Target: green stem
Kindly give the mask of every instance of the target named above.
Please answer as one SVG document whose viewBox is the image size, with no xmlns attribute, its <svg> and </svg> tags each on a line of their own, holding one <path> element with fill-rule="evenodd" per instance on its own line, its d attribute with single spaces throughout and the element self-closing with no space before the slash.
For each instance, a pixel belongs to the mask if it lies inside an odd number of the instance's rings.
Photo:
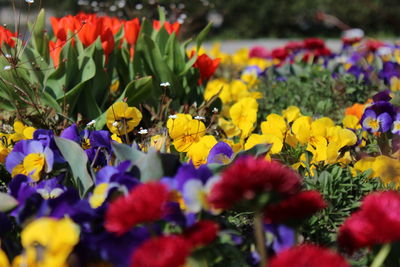
<svg viewBox="0 0 400 267">
<path fill-rule="evenodd" d="M 260 261 L 259 266 L 262 267 L 267 267 L 267 256 L 265 246 L 265 235 L 263 221 L 262 214 L 259 210 L 255 213 L 254 222 L 254 231 L 256 243 L 256 247 L 258 252 L 260 256 Z"/>
<path fill-rule="evenodd" d="M 382 266 L 384 262 L 389 254 L 391 249 L 391 244 L 389 243 L 384 245 L 383 245 L 378 253 L 374 259 L 370 267 L 378 267 Z"/>
</svg>

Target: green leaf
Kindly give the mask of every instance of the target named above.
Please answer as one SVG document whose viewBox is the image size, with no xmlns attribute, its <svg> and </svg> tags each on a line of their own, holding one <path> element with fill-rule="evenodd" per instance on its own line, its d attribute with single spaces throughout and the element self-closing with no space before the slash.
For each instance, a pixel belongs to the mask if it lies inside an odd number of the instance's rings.
<svg viewBox="0 0 400 267">
<path fill-rule="evenodd" d="M 125 89 L 123 95 L 127 98 L 127 102 L 129 106 L 133 106 L 138 104 L 138 103 L 142 102 L 152 95 L 153 87 L 152 78 L 151 76 L 147 76 L 133 81 L 128 84 Z"/>
<path fill-rule="evenodd" d="M 140 170 L 141 174 L 141 182 L 157 181 L 163 177 L 163 171 L 162 164 L 160 156 L 156 150 L 155 148 L 151 147 L 150 148 L 141 161 L 140 161 L 138 166 Z"/>
<path fill-rule="evenodd" d="M 210 30 L 212 26 L 212 23 L 210 22 L 197 36 L 195 40 L 196 42 L 196 50 L 198 51 L 200 48 L 203 42 L 206 37 L 206 36 Z"/>
<path fill-rule="evenodd" d="M 66 160 L 72 171 L 74 185 L 76 186 L 79 192 L 81 197 L 85 196 L 90 189 L 94 184 L 94 182 L 87 169 L 88 158 L 86 154 L 82 148 L 78 144 L 73 141 L 58 137 L 54 137 L 55 142 L 65 160 Z"/>
<path fill-rule="evenodd" d="M 45 30 L 46 23 L 45 10 L 41 9 L 36 18 L 35 22 L 33 23 L 29 23 L 28 25 L 30 30 L 32 34 L 32 43 L 36 50 L 44 59 L 47 63 L 49 60 L 49 39 L 46 33 L 46 28 Z"/>
<path fill-rule="evenodd" d="M 112 144 L 113 150 L 116 156 L 119 161 L 130 160 L 132 164 L 137 166 L 139 168 L 141 175 L 141 182 L 155 181 L 163 177 L 163 171 L 161 158 L 157 151 L 153 148 L 150 148 L 148 152 L 144 153 L 133 147 L 123 144 L 113 142 Z"/>
<path fill-rule="evenodd" d="M 0 212 L 5 212 L 9 211 L 13 209 L 18 205 L 18 201 L 13 197 L 10 195 L 6 193 L 0 192 Z"/>
</svg>

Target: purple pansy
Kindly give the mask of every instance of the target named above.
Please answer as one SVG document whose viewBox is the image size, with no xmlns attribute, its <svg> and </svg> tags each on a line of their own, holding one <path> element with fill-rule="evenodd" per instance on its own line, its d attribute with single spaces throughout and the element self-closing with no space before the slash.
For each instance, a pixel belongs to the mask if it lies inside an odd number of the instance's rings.
<svg viewBox="0 0 400 267">
<path fill-rule="evenodd" d="M 218 142 L 218 143 L 214 145 L 212 149 L 210 151 L 208 156 L 207 161 L 208 164 L 212 163 L 225 164 L 229 162 L 233 154 L 233 150 L 232 149 L 227 143 L 223 142 Z"/>
<path fill-rule="evenodd" d="M 369 109 L 365 111 L 361 120 L 361 124 L 363 128 L 364 129 L 370 132 L 374 133 L 379 131 L 383 132 L 387 132 L 390 128 L 392 124 L 392 120 L 391 116 L 387 113 L 386 112 L 379 115 L 376 114 L 374 110 L 370 109 Z"/>
<path fill-rule="evenodd" d="M 395 134 L 400 135 L 400 112 L 398 112 L 396 116 L 394 121 L 393 122 L 392 133 Z"/>
</svg>

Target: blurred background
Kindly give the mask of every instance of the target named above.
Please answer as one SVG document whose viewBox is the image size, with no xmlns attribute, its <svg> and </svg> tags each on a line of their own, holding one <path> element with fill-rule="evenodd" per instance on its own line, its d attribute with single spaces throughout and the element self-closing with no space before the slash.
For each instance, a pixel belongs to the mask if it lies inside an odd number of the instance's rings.
<svg viewBox="0 0 400 267">
<path fill-rule="evenodd" d="M 29 15 L 31 20 L 40 6 L 45 8 L 49 16 L 62 16 L 70 13 L 74 14 L 81 11 L 94 12 L 125 18 L 142 17 L 157 18 L 157 5 L 163 6 L 167 12 L 169 21 L 177 21 L 183 22 L 181 36 L 186 38 L 203 28 L 210 20 L 215 24 L 208 38 L 215 40 L 222 39 L 284 38 L 299 38 L 315 36 L 339 38 L 342 30 L 349 28 L 360 28 L 364 30 L 367 36 L 381 38 L 394 38 L 400 34 L 400 0 L 247 0 L 198 0 L 174 1 L 150 0 L 146 1 L 120 0 L 36 0 L 31 5 L 27 4 L 28 0 L 0 0 L 0 24 L 14 24 L 16 17 L 20 20 L 22 25 Z M 13 11 L 12 2 L 16 7 L 17 12 Z"/>
</svg>

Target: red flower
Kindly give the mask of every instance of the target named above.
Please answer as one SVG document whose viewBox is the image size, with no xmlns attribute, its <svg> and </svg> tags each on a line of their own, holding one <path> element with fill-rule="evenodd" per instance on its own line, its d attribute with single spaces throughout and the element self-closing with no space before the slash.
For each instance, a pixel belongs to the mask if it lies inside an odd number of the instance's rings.
<svg viewBox="0 0 400 267">
<path fill-rule="evenodd" d="M 79 21 L 73 16 L 69 15 L 61 18 L 51 17 L 50 20 L 53 30 L 54 33 L 57 38 L 63 41 L 67 41 L 68 32 L 72 32 L 72 34 L 73 34 L 82 27 L 82 25 L 81 21 Z"/>
<path fill-rule="evenodd" d="M 276 48 L 272 50 L 271 55 L 273 58 L 278 59 L 282 61 L 284 61 L 287 57 L 289 55 L 287 50 L 284 48 Z"/>
<path fill-rule="evenodd" d="M 369 195 L 364 199 L 360 210 L 351 215 L 342 225 L 339 230 L 338 241 L 341 246 L 352 252 L 360 248 L 374 245 L 394 242 L 400 240 L 400 193 L 393 191 L 386 191 L 384 192 L 376 192 Z"/>
<path fill-rule="evenodd" d="M 287 266 L 306 267 L 350 267 L 346 260 L 340 255 L 331 250 L 314 245 L 311 244 L 301 245 L 302 246 L 293 247 L 280 253 L 272 259 L 269 266 L 272 267 L 289 267 Z"/>
<path fill-rule="evenodd" d="M 135 45 L 137 40 L 140 29 L 140 24 L 138 18 L 135 18 L 135 19 L 128 21 L 125 22 L 124 27 L 124 37 L 128 44 L 131 46 Z"/>
<path fill-rule="evenodd" d="M 376 40 L 367 40 L 366 42 L 366 46 L 369 51 L 372 52 L 376 52 L 378 49 L 384 45 L 384 43 L 380 41 Z"/>
<path fill-rule="evenodd" d="M 303 41 L 304 45 L 305 48 L 311 50 L 321 49 L 325 48 L 325 44 L 324 41 L 318 38 L 308 38 Z"/>
<path fill-rule="evenodd" d="M 184 232 L 184 236 L 189 243 L 191 244 L 192 248 L 194 248 L 200 246 L 205 246 L 211 243 L 216 239 L 219 228 L 218 224 L 210 220 L 203 220 L 198 222 L 189 228 Z"/>
<path fill-rule="evenodd" d="M 58 38 L 56 42 L 50 41 L 49 44 L 49 49 L 50 55 L 53 61 L 54 66 L 56 69 L 59 65 L 61 51 L 66 42 L 59 39 Z"/>
<path fill-rule="evenodd" d="M 316 212 L 326 207 L 326 204 L 321 195 L 318 191 L 304 191 L 288 198 L 277 204 L 268 206 L 264 211 L 266 218 L 266 223 L 280 223 L 288 221 L 294 219 L 303 219 L 308 217 L 312 215 Z"/>
<path fill-rule="evenodd" d="M 288 51 L 291 52 L 298 51 L 304 48 L 304 44 L 301 42 L 291 41 L 287 43 L 286 44 L 284 48 Z"/>
<path fill-rule="evenodd" d="M 76 16 L 76 18 L 84 24 L 78 33 L 78 36 L 80 40 L 85 47 L 89 46 L 96 41 L 103 31 L 103 20 L 98 18 L 95 14 L 85 14 L 81 13 Z"/>
<path fill-rule="evenodd" d="M 202 54 L 202 55 L 198 57 L 193 67 L 198 68 L 200 73 L 200 77 L 198 83 L 200 84 L 204 81 L 209 79 L 214 73 L 218 67 L 220 62 L 220 58 L 215 59 L 211 59 L 210 57 L 205 54 Z M 194 53 L 192 51 L 192 57 Z"/>
<path fill-rule="evenodd" d="M 179 267 L 184 265 L 188 256 L 190 252 L 190 247 L 184 238 L 177 236 L 165 236 L 162 237 L 150 239 L 143 244 L 135 250 L 132 256 L 131 267 Z"/>
<path fill-rule="evenodd" d="M 176 22 L 172 24 L 166 21 L 165 21 L 163 25 L 163 26 L 166 30 L 169 33 L 167 34 L 172 34 L 174 31 L 177 35 L 179 33 L 180 27 L 180 23 L 178 22 Z M 153 20 L 153 28 L 157 30 L 161 30 L 159 29 L 161 28 L 160 21 L 156 20 Z"/>
<path fill-rule="evenodd" d="M 108 62 L 108 58 L 109 54 L 111 54 L 113 50 L 115 45 L 114 36 L 112 32 L 108 27 L 100 36 L 102 44 L 102 48 L 103 48 L 106 59 L 106 63 Z"/>
<path fill-rule="evenodd" d="M 252 57 L 263 58 L 267 58 L 269 55 L 269 53 L 267 49 L 261 46 L 256 46 L 252 47 L 249 53 L 249 57 L 252 58 Z"/>
<path fill-rule="evenodd" d="M 228 209 L 238 204 L 244 200 L 250 201 L 255 199 L 258 194 L 268 192 L 273 193 L 278 197 L 287 197 L 297 193 L 300 188 L 300 178 L 296 173 L 285 166 L 275 161 L 267 161 L 263 158 L 245 157 L 238 160 L 232 165 L 225 170 L 222 174 L 221 180 L 214 185 L 209 196 L 209 201 L 212 206 L 217 209 Z"/>
<path fill-rule="evenodd" d="M 10 47 L 14 47 L 15 45 L 15 40 L 14 40 L 11 38 L 17 37 L 17 33 L 12 33 L 7 29 L 1 26 L 0 27 L 0 46 L 2 46 L 4 42 L 8 44 Z"/>
<path fill-rule="evenodd" d="M 123 20 L 121 20 L 115 17 L 111 17 L 106 16 L 102 17 L 103 23 L 104 28 L 108 28 L 112 31 L 113 35 L 117 34 L 121 28 L 123 24 Z"/>
<path fill-rule="evenodd" d="M 161 219 L 164 215 L 165 211 L 165 206 L 169 196 L 169 194 L 166 188 L 162 183 L 151 182 L 150 183 L 142 184 L 135 187 L 131 190 L 127 196 L 120 197 L 111 203 L 106 211 L 105 220 L 105 228 L 110 232 L 118 234 L 122 234 L 128 231 L 137 224 L 153 222 L 153 221 Z"/>
</svg>

